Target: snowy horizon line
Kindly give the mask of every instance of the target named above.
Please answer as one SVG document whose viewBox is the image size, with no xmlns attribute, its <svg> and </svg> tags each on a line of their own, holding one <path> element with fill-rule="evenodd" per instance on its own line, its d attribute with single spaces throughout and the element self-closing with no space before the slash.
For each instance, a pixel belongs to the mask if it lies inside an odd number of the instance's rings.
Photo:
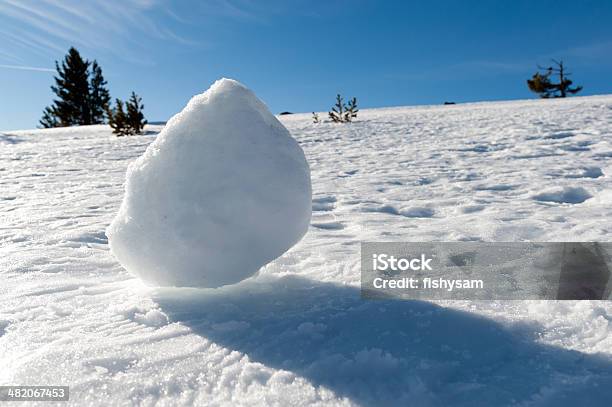
<svg viewBox="0 0 612 407">
<path fill-rule="evenodd" d="M 471 101 L 443 101 L 437 104 L 430 104 L 395 105 L 368 107 L 360 108 L 360 112 L 375 110 L 434 107 L 453 108 L 453 106 L 459 106 L 485 104 L 527 102 L 541 102 L 546 103 L 556 101 L 566 101 L 579 98 L 580 99 L 591 98 L 608 97 L 612 96 L 612 93 L 606 94 L 580 95 L 564 98 L 551 98 L 547 99 L 543 98 L 517 99 L 499 99 Z M 281 111 L 272 114 L 275 116 L 300 115 L 308 115 L 314 113 L 321 114 L 325 114 L 329 111 L 299 112 Z M 0 129 L 0 133 L 5 132 L 12 132 L 36 130 L 54 130 L 52 129 L 43 129 L 36 126 L 31 128 L 5 129 Z M 149 120 L 148 125 L 165 125 L 169 119 L 175 115 L 173 115 L 165 120 Z M 73 127 L 89 127 L 86 125 L 80 126 L 70 126 Z M 444 104 L 448 102 L 453 102 L 450 104 Z M 66 127 L 57 127 L 61 129 Z M 102 124 L 105 126 L 109 124 Z"/>
</svg>

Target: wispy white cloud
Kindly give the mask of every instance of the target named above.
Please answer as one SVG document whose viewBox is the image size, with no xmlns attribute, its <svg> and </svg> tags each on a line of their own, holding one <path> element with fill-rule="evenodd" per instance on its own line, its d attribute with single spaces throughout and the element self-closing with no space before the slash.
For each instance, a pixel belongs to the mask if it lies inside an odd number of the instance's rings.
<svg viewBox="0 0 612 407">
<path fill-rule="evenodd" d="M 154 65 L 154 51 L 165 46 L 172 46 L 207 48 L 213 43 L 216 30 L 224 29 L 222 22 L 233 20 L 243 23 L 266 24 L 279 15 L 287 13 L 299 13 L 313 8 L 307 0 L 296 0 L 289 2 L 278 0 L 263 2 L 256 0 L 206 0 L 190 2 L 174 2 L 170 0 L 0 0 L 0 62 L 30 64 L 35 65 L 34 61 L 56 59 L 71 46 L 75 46 L 88 55 L 103 59 L 105 54 L 127 61 L 147 65 Z M 7 55 L 18 56 L 18 60 Z"/>
<path fill-rule="evenodd" d="M 511 74 L 532 73 L 538 68 L 538 63 L 547 66 L 552 59 L 563 60 L 569 60 L 573 66 L 588 65 L 595 63 L 601 66 L 612 66 L 612 41 L 602 41 L 544 53 L 536 56 L 525 56 L 511 61 L 507 60 L 470 60 L 429 67 L 416 72 L 409 72 L 398 74 L 392 74 L 384 76 L 390 79 L 413 80 L 433 80 L 462 79 L 480 77 L 492 77 Z"/>
<path fill-rule="evenodd" d="M 612 62 L 612 41 L 605 41 L 601 42 L 596 42 L 579 46 L 569 48 L 551 53 L 549 57 L 560 58 L 568 57 L 579 61 L 586 61 L 590 63 L 594 61 L 601 63 L 608 63 Z"/>
<path fill-rule="evenodd" d="M 0 62 L 9 62 L 1 55 L 8 54 L 18 55 L 22 59 L 29 60 L 28 54 L 56 58 L 71 46 L 75 46 L 90 54 L 98 55 L 106 53 L 131 62 L 151 63 L 151 50 L 163 43 L 169 46 L 208 47 L 214 39 L 203 40 L 200 28 L 208 28 L 208 33 L 214 33 L 221 21 L 230 20 L 266 25 L 273 18 L 286 13 L 302 13 L 313 8 L 308 0 L 296 0 L 289 2 L 282 0 L 272 0 L 264 2 L 257 0 L 205 0 L 188 2 L 165 0 L 0 0 Z M 184 32 L 198 33 L 200 38 L 192 38 Z"/>
<path fill-rule="evenodd" d="M 55 69 L 36 67 L 30 66 L 14 65 L 10 65 L 0 64 L 0 68 L 3 69 L 26 70 L 24 71 L 50 72 L 55 72 Z"/>
<path fill-rule="evenodd" d="M 391 74 L 384 76 L 389 79 L 395 79 L 416 81 L 423 80 L 448 80 L 467 79 L 477 77 L 488 77 L 525 72 L 529 70 L 530 64 L 525 61 L 470 60 L 466 61 L 458 62 L 424 68 L 417 72 L 409 72 L 398 74 Z"/>
<path fill-rule="evenodd" d="M 166 24 L 169 19 L 157 18 L 170 5 L 164 0 L 0 0 L 0 52 L 9 54 L 18 49 L 20 55 L 29 52 L 57 56 L 58 52 L 64 52 L 71 45 L 86 49 L 107 52 L 124 59 L 133 61 L 146 59 L 147 53 L 146 44 L 150 39 L 192 46 L 196 43 L 183 37 Z"/>
<path fill-rule="evenodd" d="M 23 49 L 39 55 L 48 56 L 51 51 L 61 52 L 65 50 L 41 35 L 36 34 L 32 32 L 25 32 L 17 34 L 11 30 L 0 29 L 0 36 L 4 37 L 8 40 L 4 44 L 10 43 L 16 46 L 21 52 L 23 55 Z"/>
<path fill-rule="evenodd" d="M 16 54 L 3 51 L 0 51 L 0 56 L 3 60 L 10 61 L 12 62 L 21 64 L 26 62 L 23 59 L 17 55 Z"/>
</svg>

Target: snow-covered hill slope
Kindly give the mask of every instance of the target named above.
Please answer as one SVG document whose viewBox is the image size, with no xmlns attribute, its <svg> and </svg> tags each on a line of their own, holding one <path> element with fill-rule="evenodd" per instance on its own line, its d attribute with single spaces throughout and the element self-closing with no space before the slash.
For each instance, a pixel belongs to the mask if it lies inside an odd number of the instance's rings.
<svg viewBox="0 0 612 407">
<path fill-rule="evenodd" d="M 310 115 L 293 115 L 280 118 L 307 153 L 313 176 L 313 216 L 310 231 L 299 244 L 252 279 L 216 290 L 149 289 L 126 273 L 109 253 L 104 231 L 119 207 L 126 166 L 143 152 L 161 126 L 149 126 L 144 137 L 114 138 L 106 126 L 13 132 L 0 134 L 0 385 L 70 385 L 73 405 L 307 405 L 413 405 L 417 406 L 570 405 L 607 406 L 612 398 L 612 305 L 608 302 L 440 302 L 362 301 L 359 296 L 359 242 L 364 241 L 610 241 L 612 229 L 612 96 L 567 99 L 365 110 L 353 125 L 313 124 Z"/>
</svg>

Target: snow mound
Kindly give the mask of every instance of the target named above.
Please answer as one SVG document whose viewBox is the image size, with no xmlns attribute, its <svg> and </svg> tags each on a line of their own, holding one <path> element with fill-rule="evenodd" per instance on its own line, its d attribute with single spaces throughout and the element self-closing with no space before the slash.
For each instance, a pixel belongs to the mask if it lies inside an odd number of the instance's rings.
<svg viewBox="0 0 612 407">
<path fill-rule="evenodd" d="M 593 196 L 588 191 L 581 187 L 558 187 L 556 188 L 550 189 L 534 196 L 533 199 L 545 202 L 566 203 L 575 204 L 582 203 Z"/>
<path fill-rule="evenodd" d="M 193 97 L 184 110 L 173 117 L 145 153 L 129 166 L 126 177 L 125 194 L 119 212 L 107 230 L 111 250 L 125 268 L 150 284 L 169 286 L 214 287 L 235 283 L 255 274 L 259 268 L 278 257 L 300 240 L 307 230 L 311 215 L 311 191 L 310 170 L 302 150 L 287 130 L 252 92 L 237 81 L 221 78 L 204 93 Z"/>
</svg>

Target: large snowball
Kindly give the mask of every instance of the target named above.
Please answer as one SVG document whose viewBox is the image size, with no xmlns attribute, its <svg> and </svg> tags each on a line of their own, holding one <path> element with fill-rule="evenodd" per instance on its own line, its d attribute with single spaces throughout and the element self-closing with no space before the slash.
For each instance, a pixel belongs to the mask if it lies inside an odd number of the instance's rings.
<svg viewBox="0 0 612 407">
<path fill-rule="evenodd" d="M 309 167 L 302 150 L 286 129 L 250 90 L 235 80 L 221 79 L 204 93 L 193 97 L 184 110 L 172 118 L 157 138 L 137 160 L 128 167 L 124 198 L 120 210 L 107 231 L 112 252 L 126 269 L 152 284 L 170 286 L 215 287 L 238 282 L 254 274 L 264 265 L 278 257 L 300 240 L 307 230 L 311 215 L 311 188 Z"/>
</svg>

